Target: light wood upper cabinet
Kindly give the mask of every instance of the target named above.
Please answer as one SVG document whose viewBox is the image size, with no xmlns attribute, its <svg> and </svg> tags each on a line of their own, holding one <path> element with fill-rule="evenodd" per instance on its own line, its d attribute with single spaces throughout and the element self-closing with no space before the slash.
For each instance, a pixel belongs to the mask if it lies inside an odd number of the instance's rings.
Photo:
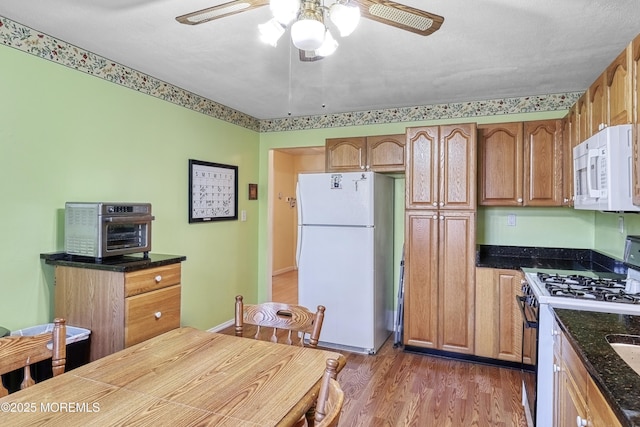
<svg viewBox="0 0 640 427">
<path fill-rule="evenodd" d="M 591 136 L 590 128 L 590 124 L 588 110 L 588 104 L 587 100 L 588 96 L 588 92 L 585 92 L 578 100 L 576 103 L 577 112 L 578 132 L 578 143 L 583 142 Z"/>
<path fill-rule="evenodd" d="M 605 72 L 606 93 L 607 105 L 608 109 L 607 122 L 609 126 L 633 123 L 633 102 L 632 79 L 631 61 L 632 53 L 632 43 L 608 66 Z"/>
<path fill-rule="evenodd" d="M 571 112 L 561 120 L 562 146 L 562 206 L 573 206 L 573 132 L 572 128 L 573 124 L 571 118 Z M 575 117 L 575 110 L 573 115 Z"/>
<path fill-rule="evenodd" d="M 405 134 L 387 135 L 364 137 L 336 138 L 327 139 L 325 143 L 326 163 L 325 171 L 329 172 L 373 171 L 378 172 L 405 172 Z"/>
<path fill-rule="evenodd" d="M 521 206 L 523 202 L 523 126 L 521 122 L 484 125 L 478 125 L 478 139 L 479 205 L 514 206 Z"/>
<path fill-rule="evenodd" d="M 475 212 L 449 211 L 433 211 L 417 210 L 406 212 L 406 256 L 404 342 L 407 345 L 466 354 L 472 354 L 474 350 L 475 252 Z"/>
<path fill-rule="evenodd" d="M 523 324 L 522 317 L 515 298 L 522 294 L 521 288 L 524 277 L 523 273 L 518 270 L 495 269 L 489 268 L 476 268 L 475 313 L 475 355 L 490 358 L 520 363 L 522 354 Z"/>
<path fill-rule="evenodd" d="M 563 169 L 562 124 L 561 120 L 545 120 L 539 121 L 494 124 L 478 126 L 479 168 L 479 181 L 480 205 L 507 206 L 561 206 L 563 199 Z"/>
<path fill-rule="evenodd" d="M 326 169 L 327 172 L 344 172 L 364 170 L 366 165 L 366 137 L 351 137 L 349 138 L 341 138 L 327 139 L 325 143 Z"/>
<path fill-rule="evenodd" d="M 588 98 L 589 134 L 590 136 L 595 134 L 605 126 L 608 125 L 608 110 L 606 92 L 606 72 L 603 72 L 593 84 L 588 88 Z"/>
<path fill-rule="evenodd" d="M 475 123 L 458 125 L 406 128 L 406 209 L 441 209 L 476 210 L 476 127 Z"/>
<path fill-rule="evenodd" d="M 632 182 L 633 186 L 633 203 L 640 206 L 640 34 L 632 41 L 630 51 L 630 57 L 631 65 L 633 94 L 632 98 L 633 124 L 633 178 Z"/>
<path fill-rule="evenodd" d="M 524 122 L 524 189 L 523 193 L 525 206 L 562 206 L 562 143 L 561 120 L 545 120 L 539 121 Z"/>
</svg>

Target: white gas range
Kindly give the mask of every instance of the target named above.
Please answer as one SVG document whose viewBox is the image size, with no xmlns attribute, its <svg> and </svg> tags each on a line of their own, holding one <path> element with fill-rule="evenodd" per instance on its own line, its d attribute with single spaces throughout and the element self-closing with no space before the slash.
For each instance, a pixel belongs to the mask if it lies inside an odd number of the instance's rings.
<svg viewBox="0 0 640 427">
<path fill-rule="evenodd" d="M 603 272 L 522 268 L 527 282 L 523 284 L 522 312 L 534 313 L 534 321 L 524 321 L 529 327 L 532 323 L 537 329 L 537 349 L 536 383 L 534 388 L 523 385 L 523 403 L 529 419 L 537 426 L 553 426 L 553 378 L 554 374 L 553 359 L 553 336 L 559 332 L 553 330 L 554 318 L 553 308 L 557 308 L 623 314 L 640 315 L 640 236 L 628 236 L 626 242 L 624 260 L 629 268 L 626 274 Z"/>
</svg>

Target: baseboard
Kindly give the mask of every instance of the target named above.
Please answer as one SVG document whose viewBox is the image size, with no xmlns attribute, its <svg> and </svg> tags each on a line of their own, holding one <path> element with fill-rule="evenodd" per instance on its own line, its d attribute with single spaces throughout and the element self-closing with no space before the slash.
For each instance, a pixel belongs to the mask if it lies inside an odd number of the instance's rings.
<svg viewBox="0 0 640 427">
<path fill-rule="evenodd" d="M 219 332 L 235 324 L 235 319 L 231 319 L 219 325 L 213 327 L 207 330 L 209 332 Z"/>
<path fill-rule="evenodd" d="M 283 268 L 272 272 L 272 276 L 275 276 L 296 270 L 294 266 L 288 266 L 290 267 Z"/>
</svg>

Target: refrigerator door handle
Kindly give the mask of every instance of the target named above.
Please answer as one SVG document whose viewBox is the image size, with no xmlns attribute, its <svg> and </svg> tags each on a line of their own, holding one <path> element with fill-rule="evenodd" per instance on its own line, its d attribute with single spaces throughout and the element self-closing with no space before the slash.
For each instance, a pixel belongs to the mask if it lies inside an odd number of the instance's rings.
<svg viewBox="0 0 640 427">
<path fill-rule="evenodd" d="M 301 207 L 302 201 L 300 197 L 299 181 L 296 184 L 296 192 L 298 223 L 297 241 L 296 254 L 296 258 L 295 260 L 296 264 L 296 268 L 299 268 L 299 264 L 301 248 L 302 236 L 302 211 Z"/>
</svg>

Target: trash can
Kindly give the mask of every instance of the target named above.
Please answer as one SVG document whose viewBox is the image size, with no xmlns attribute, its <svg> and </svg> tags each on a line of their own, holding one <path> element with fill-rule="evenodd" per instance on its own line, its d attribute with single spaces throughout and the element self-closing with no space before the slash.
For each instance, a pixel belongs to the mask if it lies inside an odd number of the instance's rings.
<svg viewBox="0 0 640 427">
<path fill-rule="evenodd" d="M 91 330 L 67 325 L 66 328 L 66 355 L 65 372 L 72 370 L 89 362 L 90 348 L 90 338 Z M 51 359 L 47 359 L 31 365 L 31 375 L 36 383 L 53 377 Z M 18 391 L 23 378 L 24 370 L 18 369 L 2 376 L 3 383 L 10 393 Z M 53 331 L 54 323 L 48 323 L 14 331 L 9 334 L 12 336 L 33 336 Z M 2 331 L 0 328 L 0 335 Z"/>
</svg>

